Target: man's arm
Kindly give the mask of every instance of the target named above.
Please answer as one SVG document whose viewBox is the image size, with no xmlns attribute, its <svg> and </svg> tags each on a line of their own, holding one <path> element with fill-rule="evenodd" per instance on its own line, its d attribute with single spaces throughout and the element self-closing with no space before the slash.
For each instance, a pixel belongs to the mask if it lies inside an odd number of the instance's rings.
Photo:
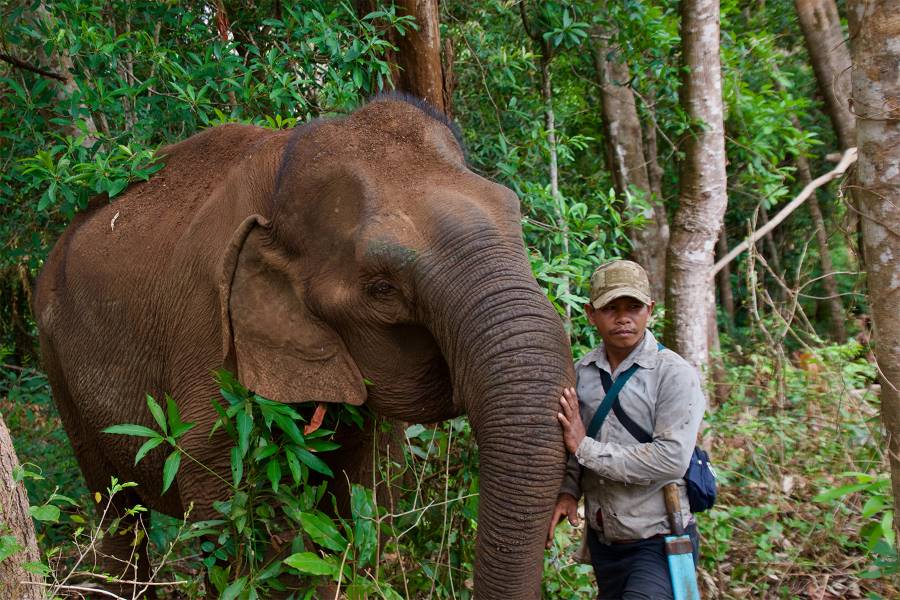
<svg viewBox="0 0 900 600">
<path fill-rule="evenodd" d="M 705 408 L 705 402 L 696 372 L 687 364 L 670 366 L 662 377 L 656 407 L 655 425 L 652 443 L 627 445 L 601 442 L 586 437 L 577 407 L 577 397 L 573 401 L 574 391 L 561 397 L 562 410 L 558 416 L 564 430 L 564 437 L 567 447 L 574 455 L 580 465 L 608 479 L 628 483 L 643 483 L 681 478 L 689 463 Z"/>
</svg>

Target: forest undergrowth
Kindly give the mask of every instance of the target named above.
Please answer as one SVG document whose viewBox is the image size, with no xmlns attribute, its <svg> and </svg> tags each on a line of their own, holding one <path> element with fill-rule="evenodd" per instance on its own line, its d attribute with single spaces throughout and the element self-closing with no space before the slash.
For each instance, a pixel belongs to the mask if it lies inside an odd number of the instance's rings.
<svg viewBox="0 0 900 600">
<path fill-rule="evenodd" d="M 716 507 L 698 517 L 702 540 L 700 578 L 705 598 L 897 598 L 896 553 L 890 545 L 892 518 L 887 471 L 881 440 L 874 369 L 865 347 L 856 342 L 795 352 L 788 358 L 771 356 L 765 346 L 742 347 L 726 342 L 727 399 L 708 411 L 703 444 L 711 451 L 719 479 L 720 495 Z M 307 597 L 338 592 L 349 598 L 471 598 L 477 507 L 477 448 L 465 417 L 431 427 L 412 425 L 405 430 L 403 460 L 381 458 L 380 474 L 397 486 L 380 509 L 372 505 L 368 518 L 378 524 L 382 542 L 371 562 L 344 556 L 342 571 L 350 577 L 338 585 L 329 573 L 311 578 Z M 0 406 L 16 442 L 39 531 L 39 540 L 50 581 L 65 578 L 84 543 L 72 541 L 97 527 L 93 497 L 88 496 L 49 393 L 45 376 L 37 370 L 4 366 Z M 204 587 L 204 552 L 198 536 L 183 535 L 188 526 L 178 520 L 156 514 L 149 534 L 157 583 L 184 582 L 151 588 L 159 598 L 216 597 Z M 587 598 L 594 587 L 590 566 L 574 563 L 572 556 L 580 541 L 580 530 L 565 525 L 558 528 L 553 548 L 546 553 L 544 589 L 547 598 Z M 329 550 L 320 546 L 320 555 L 327 559 Z"/>
</svg>

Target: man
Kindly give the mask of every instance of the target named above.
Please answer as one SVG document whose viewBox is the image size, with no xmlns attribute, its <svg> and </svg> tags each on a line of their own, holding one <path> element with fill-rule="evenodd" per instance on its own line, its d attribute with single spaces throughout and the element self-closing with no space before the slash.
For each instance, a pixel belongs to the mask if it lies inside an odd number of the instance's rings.
<svg viewBox="0 0 900 600">
<path fill-rule="evenodd" d="M 576 388 L 564 390 L 559 418 L 570 455 L 565 478 L 557 500 L 548 539 L 549 546 L 555 527 L 564 516 L 577 526 L 577 501 L 584 495 L 587 526 L 584 534 L 599 588 L 599 599 L 673 599 L 663 537 L 670 532 L 662 487 L 673 482 L 679 486 L 683 521 L 694 545 L 695 565 L 698 557 L 698 538 L 682 479 L 690 459 L 706 405 L 696 370 L 676 353 L 661 347 L 646 326 L 654 308 L 647 273 L 636 263 L 620 260 L 601 265 L 591 276 L 590 304 L 585 305 L 586 316 L 602 338 L 602 344 L 576 363 Z M 586 436 L 586 427 L 605 396 L 603 378 L 608 385 L 634 365 L 639 365 L 619 392 L 619 411 L 610 411 L 594 440 Z M 631 432 L 635 425 L 653 438 L 647 443 L 640 443 Z"/>
</svg>

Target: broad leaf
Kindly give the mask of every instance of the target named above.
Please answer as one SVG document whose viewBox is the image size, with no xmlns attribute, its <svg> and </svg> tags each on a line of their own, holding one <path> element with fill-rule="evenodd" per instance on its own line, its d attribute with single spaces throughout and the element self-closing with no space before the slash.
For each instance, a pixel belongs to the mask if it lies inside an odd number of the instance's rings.
<svg viewBox="0 0 900 600">
<path fill-rule="evenodd" d="M 181 460 L 181 452 L 178 449 L 169 455 L 164 463 L 163 472 L 163 485 L 162 492 L 165 493 L 173 482 L 179 468 Z"/>
<path fill-rule="evenodd" d="M 312 469 L 320 473 L 333 477 L 333 473 L 329 467 L 320 459 L 309 451 L 302 448 L 292 448 L 291 450 L 295 453 L 298 459 Z"/>
<path fill-rule="evenodd" d="M 342 552 L 347 549 L 348 542 L 335 526 L 332 520 L 321 513 L 314 513 L 300 512 L 300 518 L 301 524 L 304 530 L 316 544 L 336 552 Z"/>
<path fill-rule="evenodd" d="M 327 560 L 323 559 L 311 552 L 301 552 L 292 555 L 284 559 L 283 563 L 291 567 L 304 574 L 317 575 L 326 575 L 333 576 L 337 573 L 338 568 L 333 559 Z"/>
<path fill-rule="evenodd" d="M 44 522 L 58 522 L 60 514 L 60 509 L 53 505 L 48 504 L 40 506 L 34 507 L 29 507 L 29 513 L 36 520 Z"/>
<path fill-rule="evenodd" d="M 155 437 L 146 441 L 138 450 L 135 456 L 134 464 L 136 465 L 152 450 L 164 442 L 164 439 L 160 437 Z"/>
<path fill-rule="evenodd" d="M 105 433 L 123 435 L 128 435 L 146 437 L 158 437 L 161 441 L 162 438 L 159 433 L 145 426 L 134 424 L 121 424 L 119 425 L 114 425 L 101 430 Z"/>
<path fill-rule="evenodd" d="M 149 409 L 155 420 L 160 427 L 164 434 L 168 435 L 168 428 L 164 412 L 160 405 L 155 401 L 153 397 L 148 394 L 146 397 L 146 401 Z"/>
</svg>

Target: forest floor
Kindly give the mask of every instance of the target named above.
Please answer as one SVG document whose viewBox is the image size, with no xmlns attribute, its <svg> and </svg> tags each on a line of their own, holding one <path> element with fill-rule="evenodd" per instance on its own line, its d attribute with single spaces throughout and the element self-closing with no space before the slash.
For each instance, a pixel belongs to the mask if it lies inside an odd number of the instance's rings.
<svg viewBox="0 0 900 600">
<path fill-rule="evenodd" d="M 709 411 L 703 445 L 709 449 L 719 477 L 720 496 L 716 507 L 698 517 L 702 538 L 700 578 L 705 598 L 807 598 L 816 600 L 900 597 L 894 551 L 889 544 L 892 514 L 889 481 L 882 451 L 877 390 L 872 366 L 857 345 L 827 347 L 782 361 L 752 353 L 727 357 L 729 385 L 727 400 Z M 27 479 L 32 505 L 41 506 L 55 493 L 73 499 L 57 522 L 38 522 L 41 549 L 64 548 L 83 521 L 81 508 L 92 505 L 50 397 L 45 377 L 37 370 L 4 368 L 0 377 L 0 410 L 10 429 L 21 462 L 42 473 L 43 479 Z M 451 463 L 473 444 L 464 419 L 439 426 L 431 440 L 445 432 L 458 431 L 455 445 L 442 448 L 452 459 L 425 450 L 415 451 L 435 476 L 422 478 L 435 489 L 419 491 L 441 498 L 465 493 L 473 478 L 464 476 L 474 453 L 466 452 L 461 469 Z M 552 598 L 588 598 L 593 585 L 589 567 L 575 564 L 570 557 L 579 540 L 579 532 L 561 526 L 555 548 L 548 553 L 544 596 Z M 457 565 L 445 571 L 459 573 L 459 585 L 436 586 L 430 598 L 468 597 L 470 583 Z M 472 546 L 471 522 L 452 518 L 430 527 L 458 528 L 452 543 Z M 172 567 L 182 577 L 198 572 L 199 563 Z M 150 540 L 161 544 L 166 531 L 154 531 Z M 188 597 L 181 593 L 159 591 L 162 598 Z M 461 548 L 455 556 L 471 556 L 471 547 Z M 421 552 L 426 564 L 429 546 L 409 550 Z M 387 552 L 382 561 L 399 560 Z M 384 565 L 385 576 L 397 570 Z M 421 436 L 421 427 L 410 431 Z M 438 554 L 433 561 L 447 561 Z"/>
</svg>

